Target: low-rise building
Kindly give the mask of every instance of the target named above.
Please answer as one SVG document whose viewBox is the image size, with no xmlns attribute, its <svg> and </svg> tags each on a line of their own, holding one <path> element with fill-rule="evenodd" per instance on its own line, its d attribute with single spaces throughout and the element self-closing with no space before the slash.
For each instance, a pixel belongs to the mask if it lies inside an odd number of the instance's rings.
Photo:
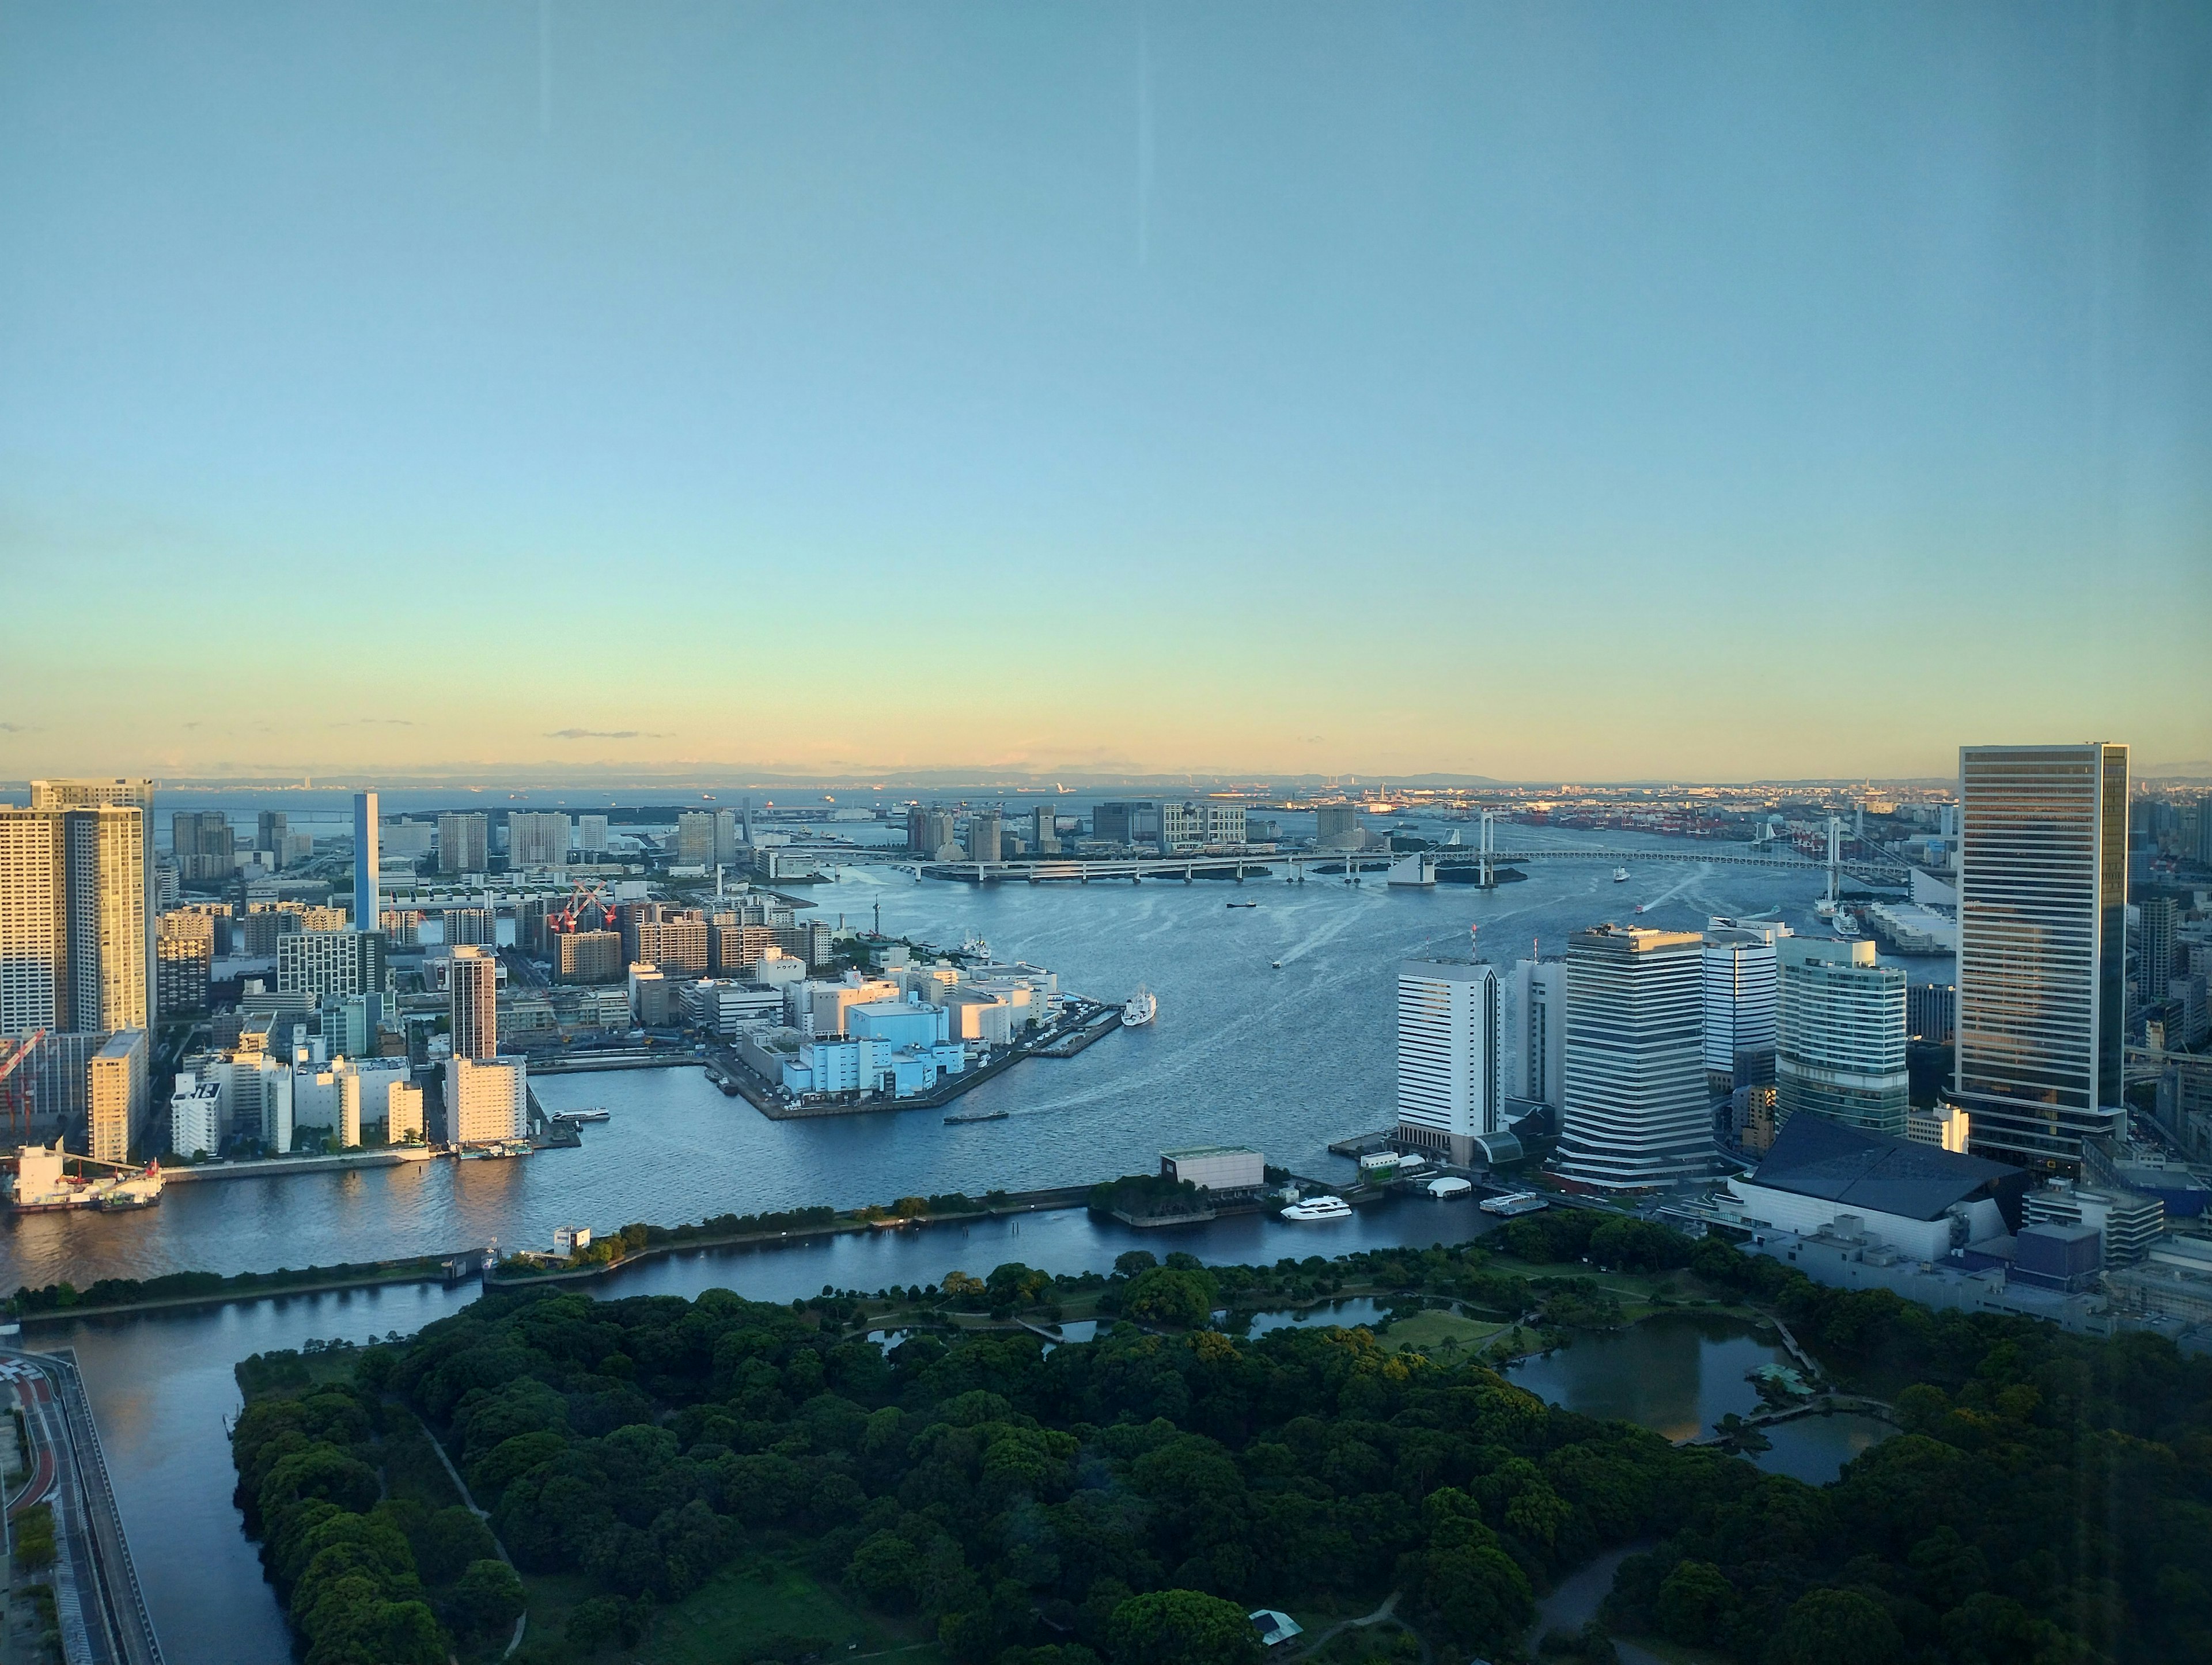
<svg viewBox="0 0 2212 1665">
<path fill-rule="evenodd" d="M 1248 1147 L 1206 1146 L 1162 1152 L 1160 1162 L 1161 1177 L 1178 1182 L 1186 1181 L 1218 1194 L 1258 1191 L 1266 1185 L 1264 1157 L 1261 1152 Z"/>
</svg>

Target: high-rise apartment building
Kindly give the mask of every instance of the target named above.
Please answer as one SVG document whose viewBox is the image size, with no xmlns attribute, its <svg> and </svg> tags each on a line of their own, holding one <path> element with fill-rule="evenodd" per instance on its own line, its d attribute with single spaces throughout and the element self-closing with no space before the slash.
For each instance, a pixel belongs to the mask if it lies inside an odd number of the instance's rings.
<svg viewBox="0 0 2212 1665">
<path fill-rule="evenodd" d="M 1500 983 L 1495 967 L 1487 964 L 1417 961 L 1402 962 L 1397 977 L 1397 1138 L 1437 1151 L 1459 1166 L 1476 1160 L 1475 1138 L 1499 1132 L 1502 1125 L 1502 1033 Z"/>
<path fill-rule="evenodd" d="M 354 867 L 353 922 L 360 931 L 374 933 L 378 927 L 381 911 L 380 867 L 380 824 L 378 794 L 370 791 L 354 794 L 353 807 Z"/>
<path fill-rule="evenodd" d="M 70 1027 L 106 1032 L 149 1027 L 158 959 L 148 954 L 148 939 L 155 924 L 146 915 L 146 818 L 143 811 L 116 804 L 68 810 L 63 815 L 69 911 Z"/>
<path fill-rule="evenodd" d="M 216 919 L 198 909 L 175 909 L 161 914 L 157 925 L 157 1011 L 161 1016 L 202 1012 L 206 1008 L 211 967 L 216 951 Z"/>
<path fill-rule="evenodd" d="M 740 844 L 738 819 L 735 811 L 722 808 L 715 812 L 714 819 L 714 863 L 720 867 L 738 866 Z"/>
<path fill-rule="evenodd" d="M 1032 811 L 1030 841 L 1034 852 L 1043 854 L 1056 854 L 1059 848 L 1056 811 L 1052 805 L 1040 805 Z"/>
<path fill-rule="evenodd" d="M 1703 939 L 1700 934 L 1605 926 L 1575 934 L 1568 951 L 1565 1108 L 1554 1170 L 1563 1179 L 1607 1190 L 1663 1186 L 1705 1177 L 1714 1148 L 1702 1049 Z"/>
<path fill-rule="evenodd" d="M 523 1138 L 527 1135 L 527 1091 L 526 1066 L 520 1058 L 493 1060 L 464 1056 L 458 1052 L 447 1066 L 446 1103 L 447 1136 L 453 1143 L 483 1144 Z"/>
<path fill-rule="evenodd" d="M 68 1029 L 68 920 L 65 847 L 61 814 L 0 808 L 0 1035 L 21 1036 L 40 1029 Z"/>
<path fill-rule="evenodd" d="M 2168 893 L 2145 894 L 2138 903 L 2139 929 L 2136 940 L 2139 1003 L 2154 1005 L 2166 998 L 2166 986 L 2176 972 L 2176 929 L 2180 911 L 2176 898 Z"/>
<path fill-rule="evenodd" d="M 1359 811 L 1356 805 L 1341 804 L 1319 805 L 1316 810 L 1316 843 L 1320 848 L 1356 849 L 1364 847 L 1364 834 L 1359 824 Z"/>
<path fill-rule="evenodd" d="M 483 872 L 489 863 L 488 818 L 483 813 L 441 814 L 438 818 L 439 871 L 441 874 Z"/>
<path fill-rule="evenodd" d="M 561 981 L 573 983 L 602 983 L 617 981 L 623 973 L 620 933 L 605 930 L 556 933 L 552 939 L 557 945 L 557 975 Z"/>
<path fill-rule="evenodd" d="M 489 1060 L 496 1056 L 498 1049 L 496 994 L 498 962 L 495 952 L 482 946 L 465 945 L 454 947 L 452 958 L 450 1021 L 453 1055 L 457 1059 Z"/>
<path fill-rule="evenodd" d="M 276 943 L 276 985 L 279 994 L 304 994 L 317 998 L 383 993 L 386 987 L 385 942 L 380 933 L 348 930 L 305 931 L 280 937 Z"/>
<path fill-rule="evenodd" d="M 1874 943 L 1790 936 L 1778 945 L 1781 965 L 1776 1081 L 1778 1130 L 1797 1114 L 1814 1114 L 1865 1131 L 1905 1138 L 1910 1097 L 1906 1053 L 1905 974 L 1901 969 L 1878 965 Z"/>
<path fill-rule="evenodd" d="M 1155 800 L 1103 801 L 1095 806 L 1092 817 L 1093 836 L 1100 841 L 1129 845 L 1159 842 L 1163 832 L 1160 807 Z"/>
<path fill-rule="evenodd" d="M 714 860 L 714 815 L 706 811 L 684 811 L 678 814 L 674 860 L 677 865 L 710 867 Z"/>
<path fill-rule="evenodd" d="M 255 849 L 281 857 L 286 848 L 286 842 L 289 832 L 288 813 L 282 811 L 262 811 L 258 813 Z"/>
<path fill-rule="evenodd" d="M 1704 947 L 1703 1056 L 1710 1086 L 1728 1092 L 1738 1085 L 1763 1084 L 1773 1080 L 1778 991 L 1777 938 L 1786 933 L 1779 925 L 1715 917 L 1710 921 Z"/>
<path fill-rule="evenodd" d="M 153 854 L 155 799 L 154 783 L 150 779 L 118 777 L 34 780 L 31 783 L 31 809 L 54 811 L 112 807 L 137 810 L 142 822 L 137 839 L 142 869 L 144 986 L 149 992 L 155 981 L 155 924 L 160 908 L 158 871 Z"/>
<path fill-rule="evenodd" d="M 1504 1001 L 1508 1040 L 1504 1081 L 1508 1095 L 1547 1106 L 1557 1111 L 1564 1107 L 1567 999 L 1565 963 L 1560 959 L 1517 961 L 1506 984 Z"/>
<path fill-rule="evenodd" d="M 230 878 L 236 866 L 234 834 L 227 817 L 219 811 L 179 811 L 172 815 L 172 844 L 180 878 L 186 883 L 221 883 Z"/>
<path fill-rule="evenodd" d="M 497 911 L 491 907 L 454 907 L 447 908 L 441 915 L 445 940 L 450 945 L 495 945 L 496 942 Z"/>
<path fill-rule="evenodd" d="M 586 857 L 603 856 L 609 852 L 609 817 L 605 815 L 584 814 L 577 817 L 578 844 L 580 853 Z"/>
<path fill-rule="evenodd" d="M 88 1061 L 88 1154 L 99 1161 L 128 1163 L 146 1138 L 149 1110 L 149 1034 L 143 1027 L 131 1027 L 112 1034 Z"/>
<path fill-rule="evenodd" d="M 2083 1138 L 2112 1134 L 2124 1124 L 2123 1060 L 2126 945 L 2127 750 L 2123 744 L 1966 747 L 1962 749 L 1955 1099 L 1970 1112 L 1973 1152 L 2051 1170 L 2075 1171 Z"/>
<path fill-rule="evenodd" d="M 509 836 L 509 867 L 514 870 L 559 869 L 567 866 L 571 828 L 567 814 L 556 811 L 510 811 L 508 817 Z"/>
</svg>

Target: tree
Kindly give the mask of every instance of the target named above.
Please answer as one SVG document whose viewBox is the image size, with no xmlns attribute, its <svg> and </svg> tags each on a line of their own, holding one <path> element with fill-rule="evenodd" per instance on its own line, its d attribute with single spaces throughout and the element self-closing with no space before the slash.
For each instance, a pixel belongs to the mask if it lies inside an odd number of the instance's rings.
<svg viewBox="0 0 2212 1665">
<path fill-rule="evenodd" d="M 1212 1279 L 1206 1273 L 1156 1267 L 1144 1270 L 1133 1280 L 1122 1306 L 1125 1315 L 1137 1321 L 1187 1328 L 1203 1327 L 1210 1319 L 1216 1295 Z"/>
<path fill-rule="evenodd" d="M 1109 1626 L 1109 1638 L 1115 1665 L 1230 1665 L 1263 1658 L 1264 1649 L 1247 1613 L 1233 1603 L 1191 1589 L 1169 1589 L 1133 1596 L 1116 1608 Z"/>
<path fill-rule="evenodd" d="M 487 1641 L 509 1632 L 526 1606 L 525 1589 L 514 1570 L 501 1560 L 487 1557 L 469 1565 L 444 1604 L 448 1621 L 458 1634 Z"/>
<path fill-rule="evenodd" d="M 1903 1640 L 1893 1620 L 1881 1604 L 1855 1589 L 1814 1589 L 1800 1599 L 1790 1610 L 1778 1638 L 1775 1655 L 1780 1665 L 1888 1665 L 1902 1654 Z"/>
<path fill-rule="evenodd" d="M 1709 1562 L 1686 1560 L 1679 1564 L 1661 1584 L 1657 1601 L 1657 1614 L 1662 1629 L 1669 1638 L 1689 1645 L 1703 1645 L 1717 1641 L 1722 1624 L 1735 1604 L 1735 1589 L 1718 1567 Z"/>
</svg>

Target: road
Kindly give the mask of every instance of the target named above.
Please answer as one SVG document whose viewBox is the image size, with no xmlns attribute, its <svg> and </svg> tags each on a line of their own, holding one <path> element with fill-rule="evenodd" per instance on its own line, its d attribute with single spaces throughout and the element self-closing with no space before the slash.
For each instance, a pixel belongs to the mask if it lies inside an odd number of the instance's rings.
<svg viewBox="0 0 2212 1665">
<path fill-rule="evenodd" d="M 34 1353 L 0 1347 L 0 1395 L 21 1407 L 30 1457 L 26 1483 L 7 1500 L 6 1513 L 11 1523 L 40 1502 L 52 1506 L 58 1554 L 52 1576 L 64 1659 L 70 1665 L 161 1665 L 162 1656 L 125 1537 L 99 1437 L 72 1352 Z"/>
</svg>

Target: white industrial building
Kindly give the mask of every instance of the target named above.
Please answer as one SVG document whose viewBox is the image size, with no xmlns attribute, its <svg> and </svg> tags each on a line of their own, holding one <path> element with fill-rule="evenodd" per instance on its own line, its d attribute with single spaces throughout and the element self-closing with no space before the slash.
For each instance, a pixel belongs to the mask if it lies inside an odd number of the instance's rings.
<svg viewBox="0 0 2212 1665">
<path fill-rule="evenodd" d="M 1933 1262 L 1966 1245 L 2002 1237 L 2009 1230 L 2000 1200 L 2019 1193 L 2027 1182 L 2021 1170 L 1807 1115 L 1787 1123 L 1753 1174 L 1729 1180 L 1727 1191 L 1740 1226 L 1808 1237 L 1831 1229 L 1879 1243 L 1911 1260 Z"/>
<path fill-rule="evenodd" d="M 1208 1146 L 1162 1152 L 1160 1176 L 1173 1182 L 1187 1182 L 1217 1193 L 1262 1189 L 1266 1183 L 1263 1153 L 1247 1147 Z"/>
<path fill-rule="evenodd" d="M 1413 960 L 1401 963 L 1397 981 L 1397 1138 L 1437 1152 L 1459 1166 L 1474 1161 L 1477 1138 L 1501 1130 L 1501 989 L 1496 969 L 1486 963 L 1467 963 Z"/>
</svg>

